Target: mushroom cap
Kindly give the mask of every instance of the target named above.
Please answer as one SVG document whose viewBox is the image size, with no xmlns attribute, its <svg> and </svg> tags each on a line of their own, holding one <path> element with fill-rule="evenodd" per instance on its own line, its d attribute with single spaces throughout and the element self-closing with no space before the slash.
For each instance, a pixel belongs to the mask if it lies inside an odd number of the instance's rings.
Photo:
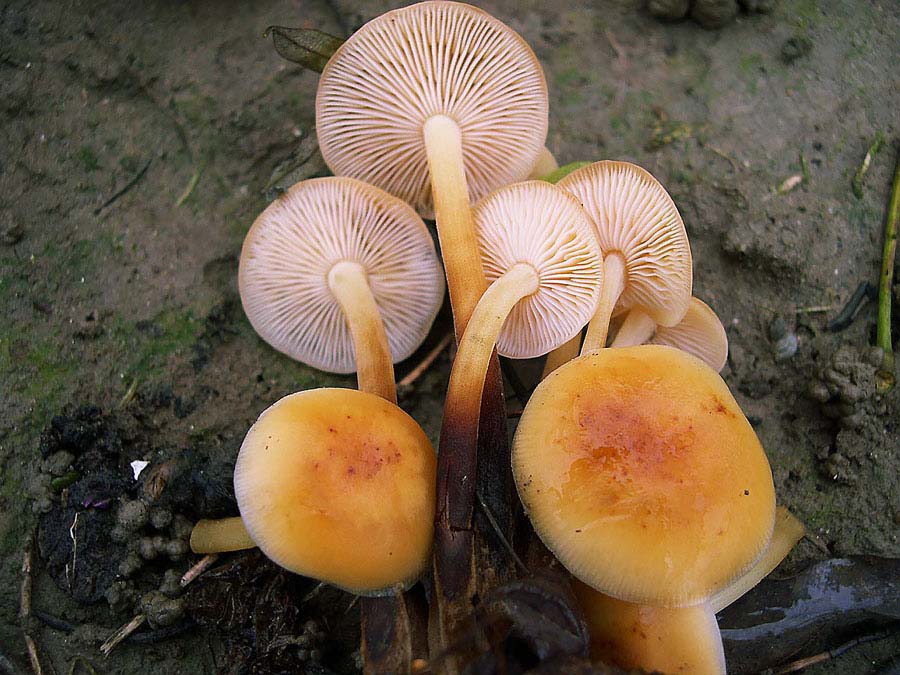
<svg viewBox="0 0 900 675">
<path fill-rule="evenodd" d="M 473 202 L 494 188 L 525 178 L 535 163 L 546 138 L 548 122 L 548 94 L 542 70 L 532 50 L 518 34 L 482 10 L 456 1 L 423 2 L 385 13 L 364 25 L 337 50 L 322 72 L 316 99 L 316 124 L 320 147 L 325 161 L 335 174 L 352 176 L 370 182 L 408 202 L 425 218 L 433 215 L 430 177 L 423 134 L 424 123 L 432 116 L 445 115 L 455 120 L 461 129 L 463 155 L 470 197 Z"/>
<path fill-rule="evenodd" d="M 639 669 L 643 672 L 678 673 L 690 673 L 696 675 L 721 675 L 726 672 L 723 645 L 715 614 L 708 603 L 680 608 L 665 608 L 624 602 L 599 592 L 582 583 L 574 582 L 574 591 L 586 619 L 591 640 L 591 660 L 617 666 L 625 670 Z"/>
<path fill-rule="evenodd" d="M 683 606 L 698 603 L 742 574 L 763 552 L 774 528 L 775 498 L 771 469 L 754 431 L 720 376 L 695 357 L 667 346 L 645 345 L 610 349 L 577 358 L 553 372 L 539 385 L 522 414 L 513 443 L 512 463 L 520 497 L 539 537 L 573 575 L 600 591 L 625 601 L 664 606 Z"/>
<path fill-rule="evenodd" d="M 615 308 L 617 313 L 638 306 L 662 326 L 677 324 L 687 310 L 691 295 L 692 283 L 691 252 L 684 224 L 673 201 L 665 189 L 648 171 L 634 164 L 618 161 L 599 161 L 573 172 L 559 182 L 559 186 L 576 196 L 583 205 L 595 224 L 604 256 L 617 252 L 624 257 L 627 277 L 625 288 Z"/>
<path fill-rule="evenodd" d="M 692 297 L 687 312 L 679 323 L 671 327 L 659 326 L 648 343 L 668 346 L 683 350 L 699 358 L 716 371 L 721 371 L 727 361 L 728 341 L 724 327 L 714 311 L 707 305 L 696 297 Z"/>
<path fill-rule="evenodd" d="M 349 389 L 325 389 L 307 390 L 284 397 L 262 413 L 245 438 L 235 466 L 234 485 L 241 516 L 253 540 L 270 559 L 289 570 L 327 582 L 358 594 L 371 595 L 413 582 L 423 570 L 430 555 L 435 505 L 436 456 L 433 448 L 419 425 L 401 409 L 376 395 Z"/>
<path fill-rule="evenodd" d="M 444 297 L 444 278 L 432 238 L 420 217 L 407 204 L 377 188 L 354 179 L 329 177 L 303 181 L 291 187 L 260 214 L 245 238 L 240 258 L 239 287 L 244 310 L 257 333 L 273 347 L 297 360 L 327 372 L 348 373 L 356 371 L 354 342 L 342 309 L 328 286 L 328 272 L 340 261 L 358 262 L 366 271 L 370 288 L 381 313 L 393 361 L 397 362 L 409 356 L 425 339 Z"/>
<path fill-rule="evenodd" d="M 481 252 L 483 268 L 487 281 L 492 282 L 518 263 L 529 263 L 539 276 L 539 290 L 518 302 L 505 321 L 497 342 L 498 353 L 511 358 L 530 358 L 547 353 L 575 336 L 590 319 L 596 308 L 602 283 L 603 267 L 602 256 L 588 216 L 572 196 L 545 181 L 525 181 L 498 189 L 478 202 L 473 209 L 473 218 Z"/>
</svg>

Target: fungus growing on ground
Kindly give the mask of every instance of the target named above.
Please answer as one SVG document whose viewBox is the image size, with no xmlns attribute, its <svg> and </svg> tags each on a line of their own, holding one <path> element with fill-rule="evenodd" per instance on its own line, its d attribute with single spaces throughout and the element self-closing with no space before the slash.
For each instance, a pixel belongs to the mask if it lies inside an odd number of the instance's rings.
<svg viewBox="0 0 900 675">
<path fill-rule="evenodd" d="M 474 214 L 485 273 L 493 281 L 473 312 L 452 367 L 441 434 L 438 474 L 438 508 L 436 516 L 453 530 L 466 530 L 472 518 L 476 490 L 471 475 L 465 472 L 455 478 L 464 484 L 453 490 L 443 486 L 454 479 L 453 467 L 474 467 L 478 418 L 485 375 L 496 342 L 499 353 L 515 358 L 527 358 L 546 353 L 580 331 L 593 313 L 602 280 L 602 258 L 589 219 L 573 197 L 548 183 L 532 180 L 498 189 L 476 204 Z M 436 583 L 440 584 L 444 575 L 458 575 L 459 571 L 442 569 L 443 560 L 437 559 Z M 460 597 L 459 614 L 469 612 L 469 597 Z M 453 499 L 441 500 L 440 495 L 452 495 Z"/>
<path fill-rule="evenodd" d="M 276 349 L 323 371 L 343 373 L 357 371 L 361 389 L 395 399 L 392 362 L 408 357 L 425 338 L 443 299 L 444 283 L 433 242 L 422 220 L 407 204 L 381 190 L 354 179 L 330 177 L 303 181 L 293 186 L 260 214 L 245 238 L 240 261 L 239 286 L 244 310 L 257 332 Z"/>
<path fill-rule="evenodd" d="M 715 371 L 721 371 L 727 361 L 728 345 L 727 336 L 723 325 L 711 308 L 696 297 L 692 297 L 686 314 L 676 325 L 670 327 L 660 326 L 647 314 L 637 307 L 629 311 L 616 334 L 611 346 L 620 347 L 639 345 L 643 343 L 665 345 L 686 351 L 702 360 Z"/>
<path fill-rule="evenodd" d="M 574 592 L 584 612 L 591 638 L 591 659 L 628 670 L 638 669 L 644 672 L 655 672 L 671 674 L 686 673 L 693 675 L 720 675 L 726 672 L 722 640 L 714 612 L 708 603 L 678 608 L 664 608 L 625 602 L 601 593 L 582 583 L 575 581 Z"/>
<path fill-rule="evenodd" d="M 573 194 L 582 204 L 594 222 L 604 256 L 604 288 L 594 317 L 590 322 L 582 349 L 584 353 L 605 348 L 610 318 L 613 312 L 639 308 L 661 326 L 673 326 L 681 320 L 688 308 L 692 285 L 691 253 L 684 225 L 673 201 L 661 184 L 647 171 L 633 164 L 617 161 L 600 161 L 574 171 L 559 182 L 559 187 Z M 551 372 L 551 368 L 577 356 L 577 343 L 571 340 L 558 354 L 552 354 L 544 371 L 545 376 Z"/>
<path fill-rule="evenodd" d="M 528 180 L 538 180 L 542 179 L 558 169 L 559 167 L 557 160 L 547 147 L 543 147 L 528 175 Z"/>
<path fill-rule="evenodd" d="M 532 50 L 519 35 L 481 9 L 459 3 L 434 0 L 391 11 L 365 24 L 338 49 L 323 70 L 316 98 L 316 126 L 323 158 L 335 174 L 352 176 L 381 187 L 413 205 L 426 218 L 434 212 L 445 263 L 457 335 L 461 337 L 466 321 L 487 284 L 478 273 L 480 260 L 471 220 L 471 203 L 495 188 L 524 178 L 533 167 L 544 144 L 548 122 L 548 96 L 542 70 Z"/>
<path fill-rule="evenodd" d="M 538 386 L 521 417 L 512 448 L 513 469 L 521 499 L 538 535 L 573 575 L 602 592 L 630 602 L 668 606 L 684 606 L 701 602 L 748 570 L 765 549 L 772 532 L 775 510 L 773 481 L 768 461 L 754 432 L 721 377 L 696 358 L 667 346 L 645 345 L 590 353 L 559 368 Z"/>
</svg>

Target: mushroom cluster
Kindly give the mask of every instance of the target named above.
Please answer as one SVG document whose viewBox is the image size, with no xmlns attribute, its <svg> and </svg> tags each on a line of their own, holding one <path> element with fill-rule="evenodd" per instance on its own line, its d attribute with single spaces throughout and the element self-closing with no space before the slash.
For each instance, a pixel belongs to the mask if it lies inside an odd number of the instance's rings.
<svg viewBox="0 0 900 675">
<path fill-rule="evenodd" d="M 728 354 L 725 332 L 711 308 L 692 296 L 691 252 L 682 220 L 669 194 L 649 172 L 628 162 L 600 161 L 568 173 L 544 147 L 548 121 L 547 89 L 540 64 L 522 37 L 486 13 L 466 4 L 436 0 L 391 11 L 367 23 L 335 52 L 323 71 L 315 103 L 322 156 L 335 176 L 299 182 L 264 210 L 247 234 L 240 259 L 239 284 L 244 311 L 260 336 L 283 353 L 324 371 L 357 374 L 359 389 L 312 389 L 287 396 L 263 412 L 240 448 L 234 479 L 240 517 L 197 523 L 190 542 L 195 553 L 257 547 L 285 568 L 369 597 L 362 604 L 366 672 L 409 672 L 429 656 L 416 642 L 402 592 L 431 569 L 429 648 L 439 672 L 459 672 L 467 665 L 452 652 L 470 624 L 480 585 L 491 582 L 476 565 L 479 463 L 502 459 L 537 535 L 574 577 L 595 635 L 594 657 L 634 668 L 722 673 L 724 666 L 713 608 L 760 578 L 793 546 L 796 520 L 776 517 L 774 488 L 767 458 L 746 418 L 718 374 Z M 451 372 L 437 456 L 418 423 L 397 407 L 393 367 L 423 342 L 443 299 L 445 275 L 459 347 Z M 544 377 L 523 412 L 509 453 L 496 353 L 513 359 L 548 355 Z M 652 650 L 624 643 L 608 651 L 628 622 L 652 622 Z M 675 644 L 703 627 L 708 636 L 695 658 Z M 423 217 L 435 219 L 443 271 Z"/>
</svg>

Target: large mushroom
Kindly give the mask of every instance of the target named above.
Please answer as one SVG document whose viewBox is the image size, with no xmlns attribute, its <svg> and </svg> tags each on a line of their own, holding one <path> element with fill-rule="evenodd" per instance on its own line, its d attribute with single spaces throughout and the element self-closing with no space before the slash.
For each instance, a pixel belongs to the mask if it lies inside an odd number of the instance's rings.
<svg viewBox="0 0 900 675">
<path fill-rule="evenodd" d="M 744 573 L 761 555 L 771 536 L 775 514 L 774 487 L 768 461 L 755 433 L 721 378 L 695 357 L 667 346 L 648 345 L 604 350 L 579 357 L 556 370 L 539 385 L 522 415 L 513 444 L 513 470 L 522 501 L 539 537 L 572 574 L 599 591 L 628 602 L 675 607 L 699 603 Z"/>
<path fill-rule="evenodd" d="M 579 332 L 593 313 L 602 281 L 602 259 L 589 219 L 573 197 L 544 181 L 527 181 L 496 190 L 474 206 L 475 221 L 485 271 L 492 282 L 475 309 L 462 340 L 451 371 L 440 440 L 436 546 L 444 545 L 450 552 L 465 551 L 458 541 L 470 530 L 476 490 L 471 474 L 454 475 L 454 468 L 474 466 L 478 418 L 486 370 L 496 343 L 499 353 L 518 359 L 544 354 Z M 471 591 L 458 583 L 464 573 L 458 566 L 469 564 L 463 559 L 447 555 L 436 557 L 436 583 L 442 630 L 451 633 L 471 610 Z M 452 635 L 443 635 L 445 644 Z"/>
<path fill-rule="evenodd" d="M 323 158 L 335 174 L 352 176 L 370 182 L 412 204 L 423 216 L 435 215 L 443 253 L 458 339 L 487 282 L 479 272 L 480 260 L 471 219 L 470 204 L 497 187 L 524 178 L 535 164 L 543 146 L 548 124 L 548 96 L 542 69 L 531 49 L 518 34 L 484 11 L 465 4 L 440 0 L 415 4 L 388 12 L 365 24 L 338 49 L 323 70 L 316 98 L 316 126 Z"/>
</svg>

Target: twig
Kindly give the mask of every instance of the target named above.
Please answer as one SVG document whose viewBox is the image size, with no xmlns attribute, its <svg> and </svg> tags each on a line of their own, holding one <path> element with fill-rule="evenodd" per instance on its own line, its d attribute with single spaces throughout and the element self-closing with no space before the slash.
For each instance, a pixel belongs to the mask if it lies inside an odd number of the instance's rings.
<svg viewBox="0 0 900 675">
<path fill-rule="evenodd" d="M 138 628 L 147 620 L 145 614 L 136 614 L 130 621 L 115 632 L 101 645 L 100 650 L 104 656 L 108 656 L 114 648 Z"/>
<path fill-rule="evenodd" d="M 66 576 L 70 591 L 75 577 L 76 571 L 78 541 L 77 540 L 76 532 L 78 520 L 80 514 L 76 510 L 76 512 L 69 530 L 69 536 L 73 543 L 73 551 L 71 569 L 71 577 L 69 574 L 69 569 L 68 562 L 66 565 Z"/>
<path fill-rule="evenodd" d="M 32 605 L 32 550 L 30 545 L 24 555 L 21 569 L 23 576 L 20 591 L 20 600 L 19 615 L 20 619 L 26 619 L 31 615 Z"/>
<path fill-rule="evenodd" d="M 895 366 L 891 335 L 891 312 L 893 273 L 897 241 L 897 224 L 900 217 L 900 155 L 897 157 L 892 189 L 888 207 L 885 229 L 882 268 L 880 277 L 878 314 L 876 343 L 885 352 L 882 363 L 876 374 L 876 389 L 884 393 L 893 388 L 895 381 Z"/>
<path fill-rule="evenodd" d="M 131 402 L 136 392 L 139 381 L 139 378 L 135 377 L 130 384 L 122 397 L 117 404 L 116 408 L 120 409 L 123 408 Z"/>
<path fill-rule="evenodd" d="M 188 184 L 183 192 L 176 202 L 175 205 L 176 208 L 180 207 L 185 202 L 195 189 L 199 181 L 204 169 L 204 165 L 200 164 L 193 174 Z"/>
<path fill-rule="evenodd" d="M 39 657 L 36 644 L 32 637 L 25 633 L 24 639 L 29 658 L 29 662 L 34 675 L 43 675 L 43 671 Z"/>
<path fill-rule="evenodd" d="M 863 160 L 852 178 L 851 185 L 853 193 L 858 199 L 862 199 L 863 195 L 863 181 L 870 165 L 871 161 L 881 148 L 884 138 L 881 132 L 877 132 L 874 140 L 869 147 Z"/>
<path fill-rule="evenodd" d="M 822 313 L 829 312 L 834 309 L 834 305 L 820 305 L 816 306 L 802 307 L 796 309 L 795 312 L 797 314 L 803 314 Z"/>
<path fill-rule="evenodd" d="M 838 332 L 848 327 L 852 322 L 865 300 L 873 296 L 876 289 L 870 283 L 863 281 L 858 286 L 849 300 L 836 317 L 828 321 L 825 326 L 825 330 L 829 332 Z"/>
<path fill-rule="evenodd" d="M 404 377 L 398 383 L 398 387 L 407 387 L 412 385 L 432 364 L 441 353 L 449 346 L 453 339 L 453 334 L 451 333 L 446 335 L 439 341 L 437 345 L 428 352 L 419 364 L 418 364 Z"/>
<path fill-rule="evenodd" d="M 884 639 L 896 633 L 896 628 L 892 628 L 856 638 L 835 648 L 810 657 L 803 658 L 790 663 L 775 672 L 775 675 L 782 675 L 799 671 L 816 664 L 832 659 L 838 658 L 850 650 L 860 645 Z"/>
<path fill-rule="evenodd" d="M 206 555 L 194 565 L 181 577 L 180 586 L 184 588 L 205 571 L 218 559 L 218 554 L 210 554 Z"/>
<path fill-rule="evenodd" d="M 152 162 L 152 156 L 137 174 L 117 192 L 112 195 L 109 199 L 100 206 L 94 210 L 94 215 L 98 215 L 101 211 L 111 205 L 130 190 L 144 177 Z"/>
</svg>

